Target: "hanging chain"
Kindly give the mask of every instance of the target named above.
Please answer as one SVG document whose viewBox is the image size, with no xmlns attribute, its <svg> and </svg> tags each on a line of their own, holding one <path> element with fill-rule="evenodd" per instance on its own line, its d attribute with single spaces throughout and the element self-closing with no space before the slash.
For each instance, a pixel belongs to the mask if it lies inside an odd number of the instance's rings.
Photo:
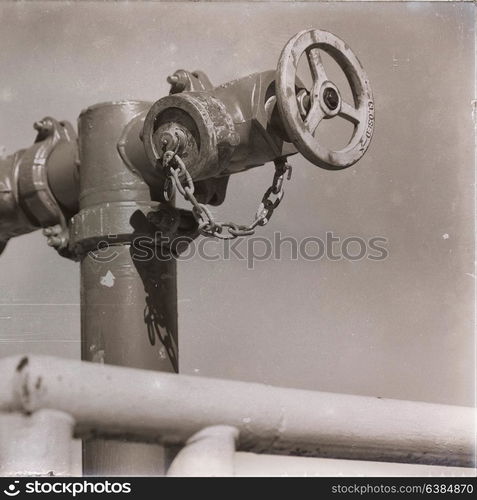
<svg viewBox="0 0 477 500">
<path fill-rule="evenodd" d="M 185 200 L 192 204 L 192 212 L 198 224 L 198 230 L 202 235 L 222 239 L 232 239 L 242 236 L 254 235 L 256 226 L 263 226 L 267 224 L 273 213 L 280 203 L 284 194 L 283 185 L 285 177 L 289 180 L 292 172 L 292 167 L 283 159 L 275 160 L 275 171 L 272 184 L 265 192 L 259 205 L 253 221 L 248 225 L 242 225 L 231 222 L 219 222 L 215 220 L 211 212 L 207 206 L 198 202 L 194 194 L 195 189 L 193 180 L 184 163 L 176 151 L 167 150 L 163 155 L 162 164 L 166 178 L 164 189 L 164 198 L 168 201 L 172 198 L 175 190 L 179 192 Z"/>
</svg>

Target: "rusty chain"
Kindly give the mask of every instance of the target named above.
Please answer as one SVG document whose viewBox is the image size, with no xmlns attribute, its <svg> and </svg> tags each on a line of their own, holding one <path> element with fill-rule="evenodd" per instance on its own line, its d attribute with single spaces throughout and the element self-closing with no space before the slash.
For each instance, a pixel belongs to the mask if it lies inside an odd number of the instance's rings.
<svg viewBox="0 0 477 500">
<path fill-rule="evenodd" d="M 202 235 L 222 239 L 232 239 L 242 236 L 254 235 L 256 226 L 263 226 L 268 223 L 274 211 L 280 203 L 284 195 L 283 184 L 286 177 L 289 181 L 293 168 L 283 159 L 275 160 L 275 171 L 272 184 L 265 192 L 259 205 L 252 223 L 248 225 L 242 225 L 231 222 L 219 222 L 215 220 L 211 212 L 207 206 L 198 202 L 194 194 L 195 189 L 193 180 L 184 163 L 176 151 L 168 150 L 163 155 L 162 164 L 166 179 L 164 187 L 164 198 L 169 201 L 173 197 L 174 191 L 178 191 L 186 201 L 190 202 L 192 206 L 192 212 L 198 224 L 198 230 Z"/>
</svg>

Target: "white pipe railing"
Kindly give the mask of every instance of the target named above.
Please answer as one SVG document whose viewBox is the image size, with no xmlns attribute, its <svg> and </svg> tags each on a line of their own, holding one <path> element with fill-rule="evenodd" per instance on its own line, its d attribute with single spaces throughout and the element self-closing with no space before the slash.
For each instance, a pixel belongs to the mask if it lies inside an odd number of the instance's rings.
<svg viewBox="0 0 477 500">
<path fill-rule="evenodd" d="M 167 472 L 167 476 L 192 477 L 190 476 L 201 477 L 205 476 L 222 477 L 229 477 L 235 475 L 236 442 L 240 433 L 235 427 L 225 426 L 211 426 L 203 429 L 189 438 L 186 444 L 179 452 L 173 461 Z"/>
<path fill-rule="evenodd" d="M 177 455 L 168 470 L 167 476 L 192 477 L 271 476 L 301 476 L 328 477 L 332 476 L 365 477 L 385 476 L 390 477 L 408 477 L 412 476 L 425 477 L 475 477 L 475 469 L 471 468 L 385 462 L 376 462 L 360 460 L 325 459 L 321 458 L 258 454 L 247 452 L 236 452 L 236 442 L 239 435 L 237 428 L 226 426 L 212 426 L 203 429 L 191 437 Z"/>
<path fill-rule="evenodd" d="M 20 356 L 0 360 L 0 411 L 30 413 L 49 408 L 70 415 L 76 423 L 76 435 L 112 438 L 125 438 L 145 442 L 158 442 L 168 445 L 184 445 L 192 436 L 206 427 L 227 426 L 237 429 L 237 450 L 321 457 L 472 467 L 475 463 L 475 409 L 471 408 L 273 387 L 266 385 L 171 374 L 39 356 Z"/>
<path fill-rule="evenodd" d="M 0 412 L 0 476 L 33 475 L 51 475 L 68 476 L 73 474 L 71 465 L 73 440 L 72 440 L 74 421 L 70 415 L 54 410 L 39 410 L 30 415 L 26 415 L 18 412 L 4 413 Z"/>
<path fill-rule="evenodd" d="M 350 460 L 259 454 L 247 452 L 237 452 L 233 458 L 234 476 L 246 477 L 257 476 L 275 477 L 279 476 L 296 477 L 435 477 L 476 477 L 476 470 L 472 468 L 386 462 L 378 462 L 359 460 Z M 189 475 L 194 476 L 196 475 L 194 470 L 191 466 Z M 184 472 L 184 464 L 182 464 L 182 472 Z"/>
</svg>

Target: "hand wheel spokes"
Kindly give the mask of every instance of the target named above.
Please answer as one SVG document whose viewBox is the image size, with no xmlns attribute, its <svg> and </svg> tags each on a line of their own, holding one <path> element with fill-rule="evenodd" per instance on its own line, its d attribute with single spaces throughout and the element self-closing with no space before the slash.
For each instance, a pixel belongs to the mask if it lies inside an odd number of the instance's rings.
<svg viewBox="0 0 477 500">
<path fill-rule="evenodd" d="M 313 135 L 323 118 L 330 118 L 335 116 L 339 116 L 356 125 L 360 124 L 362 114 L 360 110 L 342 100 L 340 92 L 334 84 L 328 79 L 322 60 L 319 49 L 313 46 L 311 49 L 306 50 L 306 54 L 313 80 L 310 96 L 311 102 L 311 107 L 304 122 L 308 129 Z"/>
<path fill-rule="evenodd" d="M 278 106 L 285 130 L 299 152 L 314 164 L 327 169 L 341 169 L 351 166 L 361 158 L 368 148 L 374 130 L 374 105 L 371 89 L 365 73 L 359 61 L 349 47 L 340 39 L 331 33 L 319 30 L 306 30 L 295 35 L 283 49 L 277 69 L 276 92 Z M 322 120 L 332 118 L 338 116 L 353 124 L 354 131 L 349 143 L 339 151 L 329 149 L 320 144 L 316 129 Z M 346 75 L 353 94 L 353 104 L 344 101 L 336 85 L 329 80 L 319 51 L 324 51 L 335 60 Z M 306 54 L 313 81 L 309 94 L 302 89 L 297 89 L 297 66 L 302 54 Z"/>
<path fill-rule="evenodd" d="M 320 105 L 319 99 L 315 99 L 312 104 L 308 112 L 304 121 L 304 124 L 311 134 L 314 134 L 319 124 L 325 116 L 325 115 Z"/>
<path fill-rule="evenodd" d="M 328 80 L 325 69 L 323 65 L 320 53 L 318 48 L 312 47 L 306 51 L 306 54 L 308 62 L 313 79 L 313 85 L 315 86 L 316 84 L 320 85 L 327 80 Z"/>
<path fill-rule="evenodd" d="M 337 115 L 356 125 L 359 125 L 362 119 L 363 114 L 360 109 L 358 109 L 343 101 L 342 100 L 340 110 Z"/>
<path fill-rule="evenodd" d="M 306 51 L 306 54 L 313 81 L 310 91 L 310 99 L 311 105 L 304 122 L 309 131 L 313 134 L 321 121 L 325 116 L 320 105 L 320 86 L 328 79 L 324 68 L 319 50 L 313 47 Z"/>
</svg>

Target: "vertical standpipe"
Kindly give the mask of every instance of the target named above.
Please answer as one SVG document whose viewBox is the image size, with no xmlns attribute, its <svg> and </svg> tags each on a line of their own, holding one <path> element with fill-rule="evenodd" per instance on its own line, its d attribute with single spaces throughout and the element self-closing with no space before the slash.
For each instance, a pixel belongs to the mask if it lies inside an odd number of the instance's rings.
<svg viewBox="0 0 477 500">
<path fill-rule="evenodd" d="M 152 243 L 155 233 L 148 218 L 160 209 L 159 203 L 151 201 L 149 188 L 140 175 L 123 161 L 117 148 L 127 123 L 149 109 L 150 103 L 131 101 L 98 104 L 83 111 L 79 118 L 80 187 L 80 212 L 72 219 L 71 234 L 76 251 L 81 257 L 81 321 L 82 359 L 99 363 L 170 372 L 178 371 L 176 271 L 175 261 L 162 255 Z M 128 475 L 160 475 L 164 473 L 164 450 L 161 446 L 112 441 L 88 440 L 83 443 L 83 471 L 85 475 Z"/>
</svg>

